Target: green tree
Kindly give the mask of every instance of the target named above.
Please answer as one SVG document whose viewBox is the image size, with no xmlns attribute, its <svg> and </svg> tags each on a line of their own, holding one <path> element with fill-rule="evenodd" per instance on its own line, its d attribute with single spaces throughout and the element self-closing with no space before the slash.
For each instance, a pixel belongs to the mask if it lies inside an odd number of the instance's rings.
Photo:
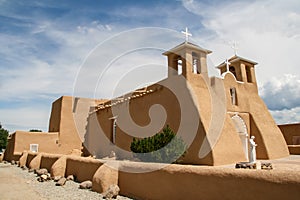
<svg viewBox="0 0 300 200">
<path fill-rule="evenodd" d="M 142 161 L 147 162 L 173 163 L 178 163 L 182 160 L 179 159 L 182 158 L 186 152 L 186 145 L 183 140 L 174 133 L 171 128 L 167 125 L 162 132 L 155 135 L 154 136 L 141 139 L 133 138 L 131 145 L 131 151 L 135 153 L 134 156 Z"/>
<path fill-rule="evenodd" d="M 0 150 L 3 149 L 5 149 L 7 145 L 7 140 L 9 133 L 6 129 L 3 128 L 1 124 L 0 125 Z"/>
</svg>

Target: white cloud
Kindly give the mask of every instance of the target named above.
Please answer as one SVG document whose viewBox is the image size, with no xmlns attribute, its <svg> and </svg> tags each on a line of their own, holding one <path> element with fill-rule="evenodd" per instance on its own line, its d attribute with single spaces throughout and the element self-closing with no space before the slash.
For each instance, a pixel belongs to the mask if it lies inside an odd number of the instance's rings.
<svg viewBox="0 0 300 200">
<path fill-rule="evenodd" d="M 230 3 L 226 2 L 215 5 L 205 4 L 198 1 L 183 1 L 183 5 L 190 11 L 203 17 L 202 23 L 209 32 L 205 32 L 199 38 L 200 42 L 202 37 L 207 38 L 206 45 L 215 52 L 211 56 L 215 63 L 218 64 L 228 57 L 232 56 L 233 52 L 227 44 L 229 41 L 236 40 L 239 44 L 239 55 L 252 59 L 258 62 L 257 75 L 259 83 L 263 83 L 271 77 L 281 75 L 285 73 L 295 74 L 299 73 L 298 65 L 299 61 L 299 57 L 297 53 L 300 49 L 300 17 L 299 13 L 300 9 L 300 2 L 296 0 L 280 1 L 261 0 L 263 1 L 238 1 Z"/>
<path fill-rule="evenodd" d="M 282 124 L 299 123 L 300 121 L 300 107 L 294 107 L 296 108 L 282 110 L 270 111 L 272 115 L 277 123 L 278 124 Z"/>
<path fill-rule="evenodd" d="M 278 110 L 280 111 L 286 109 L 291 109 L 296 107 L 300 107 L 300 77 L 294 75 L 286 74 L 284 75 L 276 78 L 274 77 L 270 80 L 264 83 L 260 88 L 260 93 L 262 97 L 268 106 L 269 109 L 274 111 Z"/>
</svg>

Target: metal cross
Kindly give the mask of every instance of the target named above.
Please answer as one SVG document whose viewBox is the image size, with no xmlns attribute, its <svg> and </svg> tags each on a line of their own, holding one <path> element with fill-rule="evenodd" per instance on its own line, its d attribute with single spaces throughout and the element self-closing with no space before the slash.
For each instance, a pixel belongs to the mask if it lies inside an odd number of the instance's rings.
<svg viewBox="0 0 300 200">
<path fill-rule="evenodd" d="M 234 50 L 234 54 L 237 55 L 238 45 L 237 47 L 238 43 L 235 41 L 233 41 L 231 45 L 231 48 Z"/>
<path fill-rule="evenodd" d="M 185 36 L 185 41 L 187 42 L 189 38 L 189 36 L 192 36 L 192 34 L 188 32 L 188 28 L 186 27 L 185 31 L 181 31 L 181 34 L 182 32 Z"/>
<path fill-rule="evenodd" d="M 225 62 L 226 66 L 227 72 L 229 71 L 229 65 L 231 64 L 228 60 L 227 58 Z"/>
</svg>

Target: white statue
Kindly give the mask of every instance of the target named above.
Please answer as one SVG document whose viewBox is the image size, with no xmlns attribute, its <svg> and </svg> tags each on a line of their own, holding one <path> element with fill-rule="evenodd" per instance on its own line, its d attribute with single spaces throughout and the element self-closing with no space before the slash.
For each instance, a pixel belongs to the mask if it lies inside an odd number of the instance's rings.
<svg viewBox="0 0 300 200">
<path fill-rule="evenodd" d="M 256 162 L 256 147 L 257 145 L 254 141 L 255 137 L 253 136 L 251 136 L 250 140 L 249 138 L 250 145 L 250 149 L 249 162 L 252 163 Z"/>
</svg>

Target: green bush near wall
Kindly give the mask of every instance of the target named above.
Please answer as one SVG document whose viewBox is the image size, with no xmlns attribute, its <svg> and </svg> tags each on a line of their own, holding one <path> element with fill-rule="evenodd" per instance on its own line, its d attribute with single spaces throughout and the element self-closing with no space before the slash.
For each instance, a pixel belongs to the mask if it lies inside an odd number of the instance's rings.
<svg viewBox="0 0 300 200">
<path fill-rule="evenodd" d="M 144 162 L 148 162 L 171 163 L 180 163 L 181 159 L 186 152 L 186 145 L 184 141 L 173 132 L 171 128 L 167 125 L 162 132 L 155 135 L 154 136 L 141 139 L 133 138 L 133 140 L 130 147 L 131 151 L 135 153 L 133 156 Z"/>
<path fill-rule="evenodd" d="M 0 151 L 3 149 L 5 149 L 7 145 L 8 135 L 9 135 L 9 131 L 3 128 L 1 124 L 0 125 Z"/>
</svg>

